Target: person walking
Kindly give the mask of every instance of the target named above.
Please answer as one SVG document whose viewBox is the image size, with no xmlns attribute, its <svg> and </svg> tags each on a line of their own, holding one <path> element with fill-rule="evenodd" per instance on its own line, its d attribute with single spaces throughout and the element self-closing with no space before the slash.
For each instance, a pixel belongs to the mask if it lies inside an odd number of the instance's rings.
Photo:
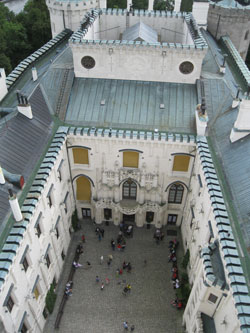
<svg viewBox="0 0 250 333">
<path fill-rule="evenodd" d="M 104 283 L 102 281 L 101 287 L 101 291 L 103 291 L 104 287 Z"/>
<path fill-rule="evenodd" d="M 123 323 L 123 325 L 125 330 L 128 330 L 128 324 L 125 320 Z"/>
<path fill-rule="evenodd" d="M 99 283 L 100 279 L 99 276 L 96 276 L 96 283 Z"/>
<path fill-rule="evenodd" d="M 114 239 L 111 239 L 111 246 L 113 251 L 115 251 L 115 243 Z"/>
<path fill-rule="evenodd" d="M 135 326 L 133 325 L 132 325 L 130 330 L 133 331 L 135 330 Z"/>
<path fill-rule="evenodd" d="M 104 257 L 102 255 L 100 258 L 100 263 L 102 266 L 104 259 Z"/>
<path fill-rule="evenodd" d="M 104 237 L 105 230 L 101 228 L 100 231 L 100 232 L 102 236 L 103 239 Z"/>
<path fill-rule="evenodd" d="M 82 234 L 81 239 L 84 244 L 85 242 L 85 236 L 86 235 Z"/>
</svg>

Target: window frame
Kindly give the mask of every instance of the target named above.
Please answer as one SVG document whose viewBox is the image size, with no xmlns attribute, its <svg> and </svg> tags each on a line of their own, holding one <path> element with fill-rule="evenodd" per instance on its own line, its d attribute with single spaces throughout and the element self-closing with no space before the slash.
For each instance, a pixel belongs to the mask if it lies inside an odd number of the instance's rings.
<svg viewBox="0 0 250 333">
<path fill-rule="evenodd" d="M 183 197 L 184 193 L 184 186 L 182 184 L 178 183 L 175 183 L 170 186 L 168 196 L 168 203 L 173 204 L 182 204 Z M 181 189 L 178 189 L 178 187 L 181 187 Z M 173 195 L 173 200 L 172 198 Z M 180 195 L 180 199 L 179 197 Z"/>
<path fill-rule="evenodd" d="M 12 296 L 10 294 L 7 301 L 6 300 L 6 305 L 5 305 L 10 313 L 11 313 L 13 308 L 15 304 L 15 303 Z"/>
<path fill-rule="evenodd" d="M 127 179 L 122 185 L 122 199 L 129 200 L 136 200 L 137 196 L 137 185 L 135 181 L 131 180 L 131 182 L 130 183 Z M 126 191 L 128 191 L 128 195 L 125 194 Z M 134 185 L 133 187 L 131 186 Z M 131 193 L 132 192 L 133 192 L 135 193 Z M 128 183 L 128 187 L 127 185 Z M 135 189 L 135 192 L 134 191 Z"/>
</svg>

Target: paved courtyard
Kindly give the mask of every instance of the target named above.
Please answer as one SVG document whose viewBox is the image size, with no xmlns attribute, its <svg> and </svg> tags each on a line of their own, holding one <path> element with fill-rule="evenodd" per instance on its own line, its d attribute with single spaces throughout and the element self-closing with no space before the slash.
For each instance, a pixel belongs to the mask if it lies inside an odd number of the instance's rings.
<svg viewBox="0 0 250 333">
<path fill-rule="evenodd" d="M 110 244 L 111 237 L 116 240 L 119 230 L 117 226 L 103 226 L 105 233 L 103 240 L 98 241 L 93 223 L 83 221 L 81 230 L 74 234 L 65 263 L 64 270 L 57 289 L 58 296 L 54 312 L 48 319 L 44 333 L 55 333 L 54 325 L 59 305 L 61 301 L 68 275 L 71 268 L 76 246 L 80 241 L 82 232 L 87 237 L 84 246 L 84 252 L 81 256 L 79 262 L 83 267 L 78 268 L 74 276 L 73 294 L 66 303 L 64 312 L 58 332 L 63 333 L 115 333 L 124 332 L 123 322 L 127 320 L 129 327 L 133 324 L 135 328 L 134 332 L 143 333 L 182 333 L 183 329 L 181 325 L 182 319 L 182 313 L 171 306 L 170 302 L 174 299 L 175 295 L 171 279 L 171 270 L 172 264 L 168 263 L 168 242 L 175 237 L 166 235 L 166 228 L 164 241 L 157 245 L 153 239 L 154 227 L 149 230 L 145 228 L 135 228 L 133 238 L 127 240 L 127 246 L 125 252 L 112 251 Z M 116 270 L 121 267 L 124 260 L 131 263 L 132 267 L 131 273 L 123 272 L 122 276 L 116 277 Z M 131 293 L 126 296 L 121 294 L 126 282 L 132 285 Z M 101 281 L 105 282 L 105 278 L 110 278 L 110 283 L 101 291 Z M 107 264 L 107 257 L 110 253 L 114 257 L 110 268 Z M 177 255 L 180 264 L 182 252 L 179 246 Z M 86 270 L 86 261 L 91 262 L 92 268 Z M 100 264 L 100 258 L 103 254 L 105 263 Z M 102 280 L 96 284 L 96 274 Z M 148 264 L 143 264 L 146 259 Z"/>
</svg>

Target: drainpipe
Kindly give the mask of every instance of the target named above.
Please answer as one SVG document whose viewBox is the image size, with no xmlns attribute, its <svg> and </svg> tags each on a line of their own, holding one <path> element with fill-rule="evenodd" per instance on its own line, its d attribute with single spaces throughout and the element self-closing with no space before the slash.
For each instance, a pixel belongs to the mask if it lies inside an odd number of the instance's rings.
<svg viewBox="0 0 250 333">
<path fill-rule="evenodd" d="M 73 182 L 72 174 L 71 169 L 70 159 L 69 157 L 68 150 L 67 139 L 66 142 L 66 151 L 68 163 L 70 176 L 71 183 L 73 194 L 74 199 L 75 203 L 75 208 L 76 206 L 76 201 L 74 189 Z"/>
<path fill-rule="evenodd" d="M 215 37 L 217 40 L 217 36 L 219 28 L 221 16 L 220 14 L 218 20 L 217 25 Z"/>
</svg>

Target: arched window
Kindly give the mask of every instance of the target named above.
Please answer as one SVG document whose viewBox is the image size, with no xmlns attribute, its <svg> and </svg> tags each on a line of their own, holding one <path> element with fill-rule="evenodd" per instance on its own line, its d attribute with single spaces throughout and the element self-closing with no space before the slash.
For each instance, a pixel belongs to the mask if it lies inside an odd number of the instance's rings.
<svg viewBox="0 0 250 333">
<path fill-rule="evenodd" d="M 176 183 L 171 186 L 169 192 L 168 203 L 172 203 L 181 204 L 183 196 L 184 188 L 181 184 Z"/>
<path fill-rule="evenodd" d="M 91 198 L 91 186 L 90 182 L 88 178 L 84 176 L 80 176 L 76 181 L 76 196 L 77 200 L 81 200 L 90 202 Z"/>
<path fill-rule="evenodd" d="M 136 200 L 137 188 L 137 187 L 136 183 L 129 179 L 123 183 L 123 199 L 131 199 Z"/>
</svg>

